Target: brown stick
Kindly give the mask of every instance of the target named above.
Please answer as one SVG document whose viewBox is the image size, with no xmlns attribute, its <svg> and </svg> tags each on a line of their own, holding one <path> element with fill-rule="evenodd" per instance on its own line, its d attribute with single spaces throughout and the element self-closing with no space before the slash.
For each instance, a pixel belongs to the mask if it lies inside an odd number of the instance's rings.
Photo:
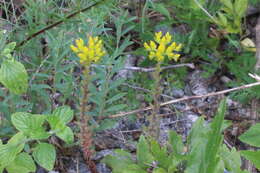
<svg viewBox="0 0 260 173">
<path fill-rule="evenodd" d="M 216 92 L 209 93 L 204 95 L 200 95 L 194 96 L 185 97 L 178 99 L 171 100 L 160 104 L 161 107 L 164 106 L 175 103 L 189 100 L 194 99 L 198 99 L 207 97 L 220 95 L 239 90 L 249 88 L 260 85 L 260 82 L 257 82 L 249 84 L 234 88 L 220 91 Z M 114 114 L 114 115 L 100 117 L 100 119 L 115 118 L 122 117 L 128 115 L 137 113 L 150 110 L 154 107 L 152 106 L 147 106 L 149 107 L 142 108 L 127 112 L 123 112 L 118 114 Z"/>
<path fill-rule="evenodd" d="M 49 25 L 38 31 L 29 36 L 24 40 L 17 44 L 16 49 L 19 47 L 23 46 L 24 44 L 33 38 L 46 31 L 53 28 L 58 25 L 62 23 L 67 19 L 69 19 L 82 12 L 84 12 L 101 3 L 102 2 L 106 1 L 105 0 L 101 0 L 97 2 L 96 2 L 93 4 L 89 6 L 72 13 L 65 17 L 65 18 L 58 21 L 54 23 Z"/>
<path fill-rule="evenodd" d="M 255 66 L 255 69 L 256 71 L 259 70 L 260 66 L 260 15 L 257 20 L 257 23 L 255 28 L 256 34 L 256 56 L 257 62 Z"/>
</svg>

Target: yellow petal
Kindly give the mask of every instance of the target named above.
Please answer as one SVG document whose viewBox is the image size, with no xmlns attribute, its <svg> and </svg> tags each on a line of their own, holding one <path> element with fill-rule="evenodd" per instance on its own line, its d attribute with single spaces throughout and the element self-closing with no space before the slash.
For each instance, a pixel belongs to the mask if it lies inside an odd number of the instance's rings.
<svg viewBox="0 0 260 173">
<path fill-rule="evenodd" d="M 145 42 L 144 44 L 144 48 L 149 51 L 150 49 L 151 51 L 151 47 Z"/>
</svg>

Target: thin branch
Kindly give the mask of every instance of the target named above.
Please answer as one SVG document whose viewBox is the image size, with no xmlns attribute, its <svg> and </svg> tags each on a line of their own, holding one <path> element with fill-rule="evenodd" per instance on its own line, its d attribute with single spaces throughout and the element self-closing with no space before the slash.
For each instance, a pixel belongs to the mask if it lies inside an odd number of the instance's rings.
<svg viewBox="0 0 260 173">
<path fill-rule="evenodd" d="M 192 69 L 196 68 L 195 67 L 194 64 L 190 63 L 186 64 L 183 64 L 171 65 L 163 67 L 161 67 L 161 70 L 165 70 L 169 69 L 182 67 L 186 66 Z M 141 72 L 151 72 L 155 71 L 155 68 L 151 68 L 135 67 L 124 67 L 124 69 L 129 70 Z"/>
<path fill-rule="evenodd" d="M 82 12 L 84 12 L 100 4 L 106 0 L 101 0 L 97 2 L 96 2 L 93 4 L 77 11 L 70 14 L 65 17 L 65 18 L 58 21 L 54 23 L 49 25 L 38 31 L 29 36 L 25 39 L 19 43 L 17 44 L 16 49 L 19 47 L 23 46 L 24 44 L 33 38 L 43 33 L 48 30 L 53 28 L 62 23 L 66 20 L 71 18 L 77 15 Z"/>
<path fill-rule="evenodd" d="M 260 85 L 260 82 L 257 82 L 249 84 L 234 88 L 220 91 L 216 92 L 212 92 L 204 95 L 200 95 L 185 97 L 178 99 L 171 100 L 160 104 L 161 107 L 164 106 L 172 104 L 179 102 L 188 101 L 188 100 L 197 99 L 214 96 L 220 95 L 235 91 L 244 89 L 249 88 Z M 125 116 L 132 114 L 139 113 L 145 111 L 151 110 L 154 107 L 152 106 L 147 106 L 149 107 L 142 108 L 127 112 L 123 112 L 118 114 L 114 114 L 114 115 L 100 117 L 100 119 L 115 118 L 117 118 Z"/>
<path fill-rule="evenodd" d="M 155 71 L 155 68 L 145 68 L 141 67 L 127 66 L 129 67 L 125 67 L 121 70 L 128 70 L 142 72 L 151 72 Z M 192 69 L 196 68 L 195 67 L 193 63 L 187 63 L 185 64 L 180 64 L 172 65 L 161 67 L 161 70 L 166 70 L 175 68 L 184 67 L 185 67 L 185 66 L 190 68 Z M 99 67 L 108 68 L 113 66 L 100 65 L 92 64 L 91 67 Z"/>
<path fill-rule="evenodd" d="M 123 83 L 122 85 L 126 86 L 133 89 L 142 91 L 148 93 L 150 93 L 153 92 L 147 89 L 136 86 L 131 85 L 127 83 Z M 160 96 L 171 99 L 174 99 L 174 97 L 164 94 L 160 94 Z"/>
<path fill-rule="evenodd" d="M 217 24 L 218 23 L 216 19 L 202 6 L 197 0 L 194 0 L 194 1 L 197 5 L 207 16 L 213 20 L 213 22 Z"/>
</svg>

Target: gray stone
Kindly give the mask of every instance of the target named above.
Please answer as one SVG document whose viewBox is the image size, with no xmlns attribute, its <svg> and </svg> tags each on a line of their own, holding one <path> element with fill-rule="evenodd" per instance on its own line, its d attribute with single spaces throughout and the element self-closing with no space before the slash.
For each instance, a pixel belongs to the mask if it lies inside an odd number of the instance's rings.
<svg viewBox="0 0 260 173">
<path fill-rule="evenodd" d="M 173 97 L 178 98 L 180 98 L 184 96 L 184 91 L 182 89 L 174 88 L 172 91 L 172 93 Z"/>
<path fill-rule="evenodd" d="M 96 152 L 95 156 L 92 158 L 93 160 L 98 161 L 102 159 L 106 156 L 109 155 L 113 155 L 114 154 L 113 150 L 106 149 L 108 150 L 104 150 L 97 152 Z"/>
<path fill-rule="evenodd" d="M 112 173 L 112 171 L 103 163 L 98 163 L 97 165 L 97 169 L 99 173 Z"/>
</svg>

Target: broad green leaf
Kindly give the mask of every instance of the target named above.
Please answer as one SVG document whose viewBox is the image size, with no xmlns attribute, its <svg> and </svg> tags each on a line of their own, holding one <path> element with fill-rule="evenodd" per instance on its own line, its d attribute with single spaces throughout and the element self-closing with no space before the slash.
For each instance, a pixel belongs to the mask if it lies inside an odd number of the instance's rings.
<svg viewBox="0 0 260 173">
<path fill-rule="evenodd" d="M 48 115 L 47 118 L 48 123 L 50 124 L 51 130 L 55 132 L 62 131 L 66 128 L 66 124 L 59 119 L 59 117 L 51 115 Z"/>
<path fill-rule="evenodd" d="M 28 87 L 28 75 L 23 65 L 19 62 L 15 60 L 4 60 L 1 66 L 0 71 L 0 82 L 13 93 L 16 94 L 22 94 L 26 92 Z"/>
<path fill-rule="evenodd" d="M 256 147 L 260 147 L 260 123 L 256 123 L 255 125 L 251 126 L 249 130 L 248 130 L 239 137 L 239 139 L 243 142 L 251 145 Z"/>
<path fill-rule="evenodd" d="M 11 115 L 11 120 L 13 124 L 18 130 L 22 132 L 26 135 L 33 139 L 45 139 L 49 137 L 50 136 L 45 130 L 42 126 L 45 120 L 46 116 L 42 115 L 32 114 L 24 112 L 18 112 Z"/>
<path fill-rule="evenodd" d="M 16 42 L 10 42 L 12 43 L 8 43 L 5 48 L 5 49 L 9 49 L 9 50 L 13 51 L 16 45 Z"/>
<path fill-rule="evenodd" d="M 56 156 L 56 152 L 54 146 L 50 144 L 46 143 L 41 143 L 37 145 L 33 152 L 33 157 L 36 162 L 42 167 L 48 170 L 49 171 L 53 169 L 55 162 Z"/>
<path fill-rule="evenodd" d="M 227 17 L 221 12 L 219 12 L 218 15 L 219 22 L 221 26 L 225 28 L 228 24 Z"/>
<path fill-rule="evenodd" d="M 169 19 L 171 19 L 171 16 L 168 10 L 163 3 L 154 3 L 153 6 L 155 11 L 156 11 L 164 15 Z"/>
<path fill-rule="evenodd" d="M 204 117 L 201 117 L 197 119 L 197 120 L 193 125 L 190 133 L 188 137 L 189 151 L 190 151 L 187 156 L 187 167 L 185 171 L 185 173 L 202 173 L 204 172 L 200 172 L 200 168 L 205 166 L 204 160 L 203 156 L 204 157 L 206 145 L 208 141 L 207 134 L 209 130 L 207 126 L 205 126 L 205 122 L 203 118 Z"/>
<path fill-rule="evenodd" d="M 150 141 L 150 147 L 151 152 L 154 157 L 154 159 L 159 163 L 157 163 L 159 167 L 165 168 L 165 170 L 166 168 L 167 170 L 171 163 L 171 158 L 168 156 L 167 149 L 166 147 L 161 147 L 159 143 L 156 140 L 152 139 Z"/>
<path fill-rule="evenodd" d="M 71 128 L 66 126 L 65 129 L 61 130 L 63 131 L 58 131 L 56 134 L 56 135 L 68 144 L 69 144 L 73 143 L 74 139 L 74 135 L 71 129 Z"/>
<path fill-rule="evenodd" d="M 115 150 L 115 156 L 109 155 L 104 157 L 101 162 L 106 164 L 113 169 L 113 173 L 122 173 L 123 170 L 129 165 L 134 164 L 134 163 L 131 158 L 131 154 L 123 150 L 119 149 L 120 150 Z"/>
<path fill-rule="evenodd" d="M 63 106 L 56 108 L 52 114 L 54 116 L 59 117 L 60 120 L 66 124 L 70 122 L 73 118 L 73 111 L 70 107 L 66 106 Z"/>
<path fill-rule="evenodd" d="M 20 132 L 15 135 L 9 140 L 7 144 L 3 145 L 0 145 L 0 163 L 1 167 L 5 167 L 15 160 L 15 159 L 19 153 L 23 150 L 25 142 L 26 137 Z"/>
<path fill-rule="evenodd" d="M 169 131 L 169 144 L 171 145 L 173 152 L 175 155 L 180 154 L 182 154 L 184 149 L 184 146 L 182 141 L 182 137 L 179 135 L 174 131 Z"/>
<path fill-rule="evenodd" d="M 161 168 L 155 168 L 152 173 L 168 173 L 165 169 Z"/>
<path fill-rule="evenodd" d="M 151 165 L 154 160 L 154 159 L 151 153 L 150 152 L 150 148 L 148 143 L 144 136 L 141 136 L 137 145 L 137 157 L 138 165 L 143 168 L 145 168 L 143 169 L 150 167 L 147 165 Z"/>
<path fill-rule="evenodd" d="M 99 124 L 99 126 L 94 130 L 99 131 L 110 129 L 114 127 L 115 127 L 115 126 L 117 122 L 116 120 L 110 119 L 104 119 L 106 120 L 102 120 Z"/>
<path fill-rule="evenodd" d="M 237 173 L 241 172 L 241 168 L 240 170 L 241 164 L 241 160 L 239 152 L 237 152 L 235 148 L 231 148 L 233 149 L 230 151 L 229 150 L 225 145 L 223 145 L 220 151 L 220 154 L 221 158 L 223 161 L 225 165 L 225 168 L 229 171 L 233 173 Z"/>
<path fill-rule="evenodd" d="M 147 173 L 147 171 L 146 171 L 139 166 L 140 165 L 134 164 L 128 164 L 126 168 L 122 170 L 122 173 Z"/>
<path fill-rule="evenodd" d="M 24 153 L 20 153 L 11 164 L 9 164 L 6 168 L 8 172 L 9 173 L 24 173 L 35 172 L 36 170 L 36 166 L 31 156 L 27 153 L 23 152 Z"/>
<path fill-rule="evenodd" d="M 244 16 L 248 6 L 248 0 L 235 0 L 235 2 L 234 6 L 237 16 L 238 18 L 239 16 L 239 18 Z"/>
<path fill-rule="evenodd" d="M 24 143 L 25 143 L 27 138 L 26 137 L 22 132 L 18 132 L 18 133 L 11 137 L 11 138 L 8 142 L 8 144 L 13 145 L 18 145 Z"/>
<path fill-rule="evenodd" d="M 257 169 L 260 169 L 260 158 L 259 160 L 260 156 L 260 150 L 256 151 L 244 150 L 239 152 L 242 153 L 240 154 L 248 160 L 252 162 Z"/>
<path fill-rule="evenodd" d="M 217 154 L 221 146 L 223 140 L 222 129 L 225 114 L 226 110 L 226 100 L 222 100 L 220 103 L 217 113 L 214 119 L 211 124 L 211 129 L 208 138 L 208 142 L 206 148 L 205 156 L 206 172 L 210 172 L 214 173 L 215 170 L 217 165 L 218 165 L 218 161 Z"/>
<path fill-rule="evenodd" d="M 233 9 L 233 5 L 231 0 L 220 0 L 220 2 L 224 4 L 226 8 L 228 8 L 231 12 Z"/>
</svg>

